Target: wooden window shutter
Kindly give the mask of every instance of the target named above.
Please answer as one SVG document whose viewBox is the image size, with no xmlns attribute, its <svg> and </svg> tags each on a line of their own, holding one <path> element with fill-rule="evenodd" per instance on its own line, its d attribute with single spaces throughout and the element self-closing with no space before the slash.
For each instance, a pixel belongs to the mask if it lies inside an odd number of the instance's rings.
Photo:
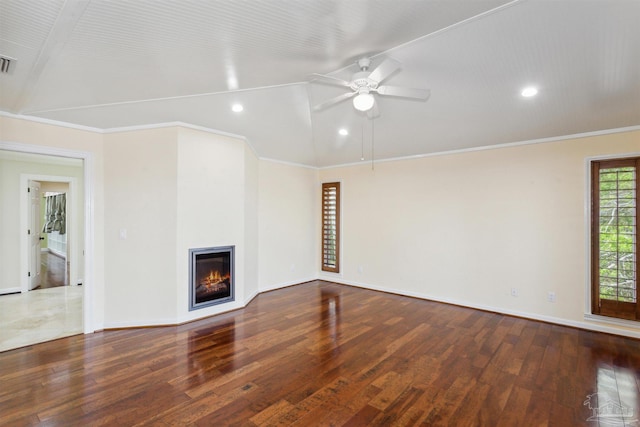
<svg viewBox="0 0 640 427">
<path fill-rule="evenodd" d="M 335 182 L 331 183 L 322 183 L 322 270 L 330 272 L 339 272 L 339 265 L 340 255 L 339 251 L 340 245 L 340 182 Z"/>
</svg>

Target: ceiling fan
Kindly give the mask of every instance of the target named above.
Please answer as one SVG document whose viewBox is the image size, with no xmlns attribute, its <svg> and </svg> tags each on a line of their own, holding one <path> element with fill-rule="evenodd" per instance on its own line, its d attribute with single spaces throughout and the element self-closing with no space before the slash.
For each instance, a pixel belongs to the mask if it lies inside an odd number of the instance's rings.
<svg viewBox="0 0 640 427">
<path fill-rule="evenodd" d="M 373 93 L 384 96 L 399 97 L 425 101 L 430 97 L 430 91 L 426 89 L 407 88 L 398 86 L 379 85 L 386 79 L 401 68 L 401 63 L 388 57 L 372 71 L 368 71 L 371 64 L 371 58 L 363 58 L 357 61 L 360 71 L 355 73 L 350 82 L 332 76 L 320 74 L 313 74 L 316 80 L 320 80 L 327 84 L 349 88 L 350 91 L 328 100 L 315 106 L 313 111 L 319 111 L 353 97 L 353 105 L 358 111 L 366 112 L 370 119 L 379 116 L 376 103 Z"/>
</svg>

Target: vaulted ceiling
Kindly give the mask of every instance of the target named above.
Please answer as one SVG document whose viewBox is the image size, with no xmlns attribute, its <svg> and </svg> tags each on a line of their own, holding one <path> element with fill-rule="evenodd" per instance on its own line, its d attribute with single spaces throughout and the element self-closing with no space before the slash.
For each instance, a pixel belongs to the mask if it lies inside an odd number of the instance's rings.
<svg viewBox="0 0 640 427">
<path fill-rule="evenodd" d="M 0 0 L 0 56 L 13 58 L 9 73 L 0 74 L 0 111 L 107 130 L 115 128 L 171 122 L 182 122 L 244 136 L 261 157 L 319 167 L 376 159 L 403 157 L 628 127 L 640 125 L 640 0 L 397 0 L 266 0 Z M 431 97 L 427 102 L 377 96 L 380 117 L 370 121 L 347 101 L 317 112 L 312 107 L 346 91 L 342 88 L 311 81 L 315 72 L 349 80 L 358 69 L 355 63 L 360 57 L 372 57 L 372 69 L 388 56 L 402 63 L 402 68 L 387 79 L 384 84 L 431 89 Z M 537 86 L 538 96 L 526 99 L 519 94 L 524 86 Z M 235 102 L 244 105 L 241 114 L 230 110 Z M 338 129 L 348 130 L 348 135 L 338 135 Z"/>
</svg>

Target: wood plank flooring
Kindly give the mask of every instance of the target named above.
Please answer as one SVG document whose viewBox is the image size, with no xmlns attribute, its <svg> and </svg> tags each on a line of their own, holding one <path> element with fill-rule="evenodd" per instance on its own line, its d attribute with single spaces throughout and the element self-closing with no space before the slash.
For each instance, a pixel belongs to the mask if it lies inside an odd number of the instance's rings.
<svg viewBox="0 0 640 427">
<path fill-rule="evenodd" d="M 56 287 L 65 286 L 69 284 L 69 278 L 68 274 L 69 268 L 69 264 L 66 259 L 49 252 L 41 252 L 41 277 L 38 289 L 44 289 Z"/>
<path fill-rule="evenodd" d="M 0 425 L 228 426 L 408 426 L 412 425 L 489 426 L 584 426 L 636 424 L 640 413 L 640 341 L 558 326 L 448 305 L 317 281 L 261 294 L 244 309 L 176 327 L 121 330 L 82 335 L 0 353 Z"/>
</svg>

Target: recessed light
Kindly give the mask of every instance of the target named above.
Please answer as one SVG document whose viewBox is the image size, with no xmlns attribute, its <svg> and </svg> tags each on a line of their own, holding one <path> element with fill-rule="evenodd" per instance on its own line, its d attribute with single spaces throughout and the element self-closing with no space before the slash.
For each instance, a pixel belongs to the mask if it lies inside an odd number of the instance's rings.
<svg viewBox="0 0 640 427">
<path fill-rule="evenodd" d="M 244 108 L 243 107 L 241 104 L 234 104 L 232 107 L 232 111 L 237 113 L 242 112 Z"/>
<path fill-rule="evenodd" d="M 343 128 L 339 129 L 338 133 L 342 136 L 347 136 L 349 133 L 347 129 Z"/>
<path fill-rule="evenodd" d="M 535 96 L 538 92 L 538 89 L 534 87 L 527 87 L 522 90 L 521 95 L 524 97 L 531 97 Z"/>
</svg>

